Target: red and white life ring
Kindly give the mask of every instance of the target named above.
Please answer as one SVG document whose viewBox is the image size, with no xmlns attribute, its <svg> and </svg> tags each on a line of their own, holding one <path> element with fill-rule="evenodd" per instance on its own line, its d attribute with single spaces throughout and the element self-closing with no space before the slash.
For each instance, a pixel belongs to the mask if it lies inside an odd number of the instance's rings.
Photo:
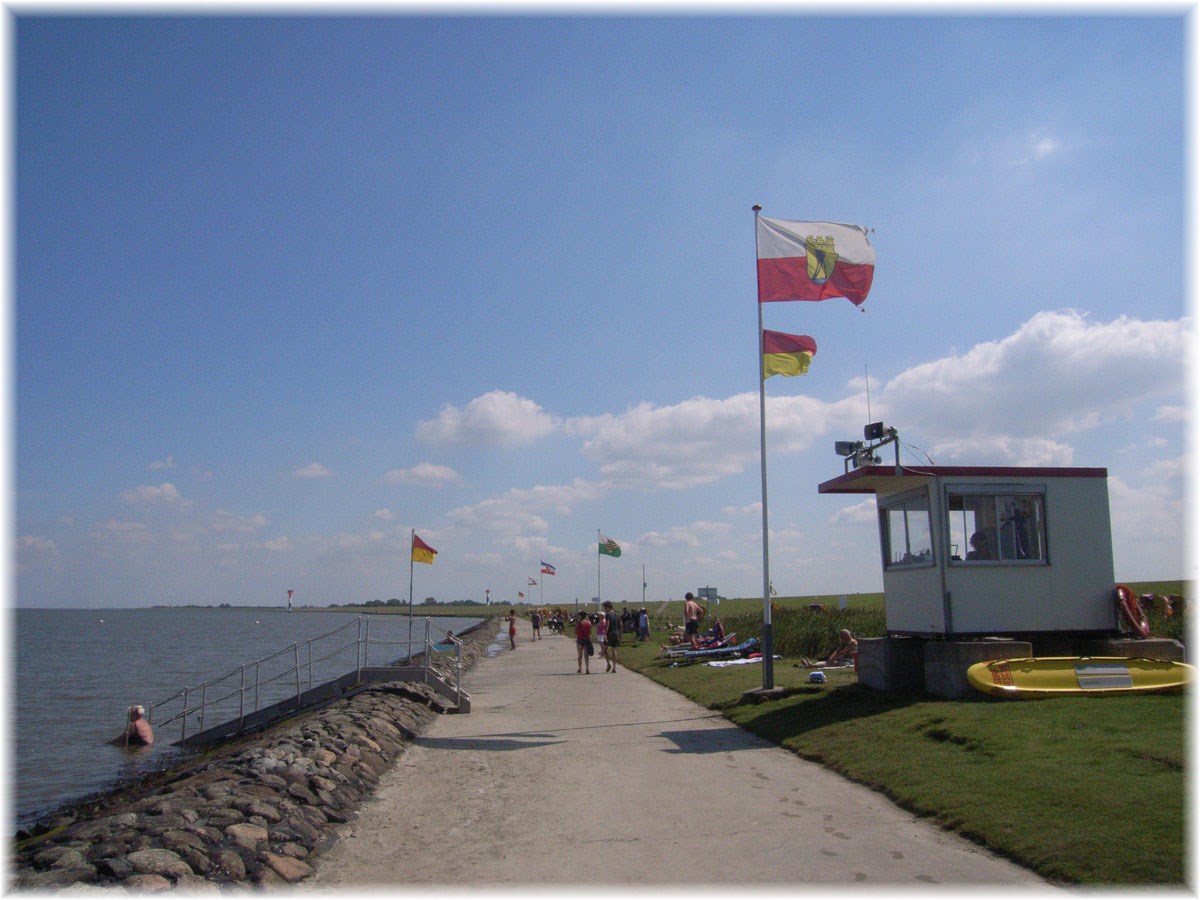
<svg viewBox="0 0 1200 900">
<path fill-rule="evenodd" d="M 1115 589 L 1119 610 L 1137 635 L 1143 638 L 1149 637 L 1151 632 L 1148 619 L 1138 599 L 1126 585 L 1117 585 Z"/>
</svg>

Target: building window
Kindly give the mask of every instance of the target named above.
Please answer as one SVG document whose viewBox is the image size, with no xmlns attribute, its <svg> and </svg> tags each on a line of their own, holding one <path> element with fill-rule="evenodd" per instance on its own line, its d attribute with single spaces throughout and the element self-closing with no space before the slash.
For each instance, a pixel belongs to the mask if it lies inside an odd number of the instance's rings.
<svg viewBox="0 0 1200 900">
<path fill-rule="evenodd" d="M 1036 490 L 997 489 L 951 490 L 947 492 L 948 523 L 952 562 L 972 563 L 1027 563 L 1044 564 L 1048 562 L 1045 534 L 1044 492 Z"/>
<path fill-rule="evenodd" d="M 932 547 L 930 511 L 928 496 L 925 490 L 890 500 L 881 508 L 881 524 L 883 535 L 884 569 L 891 569 L 932 565 L 934 561 Z"/>
</svg>

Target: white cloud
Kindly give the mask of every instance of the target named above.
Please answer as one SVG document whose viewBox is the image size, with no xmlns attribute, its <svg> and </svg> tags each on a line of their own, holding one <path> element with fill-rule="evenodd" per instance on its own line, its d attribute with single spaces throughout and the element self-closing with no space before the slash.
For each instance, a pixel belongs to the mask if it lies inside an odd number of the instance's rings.
<svg viewBox="0 0 1200 900">
<path fill-rule="evenodd" d="M 966 353 L 915 366 L 890 380 L 876 403 L 893 424 L 924 436 L 934 457 L 965 458 L 973 453 L 975 463 L 1067 464 L 1073 455 L 1063 438 L 1133 417 L 1137 408 L 1156 399 L 1180 395 L 1186 348 L 1190 342 L 1189 321 L 1141 321 L 1123 316 L 1109 323 L 1094 323 L 1078 311 L 1039 312 L 1006 339 L 978 344 Z"/>
<path fill-rule="evenodd" d="M 463 444 L 480 446 L 497 445 L 513 446 L 529 444 L 553 432 L 558 426 L 558 420 L 544 411 L 536 402 L 509 392 L 495 390 L 475 398 L 462 408 L 446 405 L 435 420 L 418 423 L 416 432 L 420 440 L 441 445 Z"/>
<path fill-rule="evenodd" d="M 165 459 L 152 462 L 147 467 L 148 471 L 161 471 L 170 469 L 175 467 L 175 463 L 172 456 L 167 456 Z"/>
<path fill-rule="evenodd" d="M 183 499 L 176 487 L 170 483 L 164 483 L 160 485 L 141 486 L 121 493 L 122 502 L 132 505 L 155 506 L 182 508 L 188 506 L 189 502 Z"/>
<path fill-rule="evenodd" d="M 1152 420 L 1157 423 L 1181 423 L 1189 421 L 1189 412 L 1188 408 L 1182 405 L 1165 405 L 1158 408 Z"/>
<path fill-rule="evenodd" d="M 391 470 L 383 476 L 384 482 L 391 485 L 408 484 L 440 488 L 447 485 L 454 485 L 462 483 L 462 477 L 451 467 L 423 462 L 408 468 Z"/>
<path fill-rule="evenodd" d="M 210 525 L 213 531 L 220 532 L 239 532 L 248 533 L 258 531 L 265 527 L 268 523 L 266 516 L 260 513 L 249 516 L 241 516 L 219 509 L 212 516 Z"/>
<path fill-rule="evenodd" d="M 47 537 L 36 535 L 22 535 L 19 539 L 19 549 L 22 554 L 28 553 L 47 554 L 54 553 L 57 549 L 54 541 Z"/>
<path fill-rule="evenodd" d="M 309 464 L 294 470 L 293 475 L 298 478 L 326 478 L 332 476 L 332 471 L 325 466 L 317 462 L 313 462 Z"/>
</svg>

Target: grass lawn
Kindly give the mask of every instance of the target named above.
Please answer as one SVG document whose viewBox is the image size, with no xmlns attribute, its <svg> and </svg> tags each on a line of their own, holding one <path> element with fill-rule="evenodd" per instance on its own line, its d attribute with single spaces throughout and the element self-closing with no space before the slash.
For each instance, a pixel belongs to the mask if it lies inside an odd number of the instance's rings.
<svg viewBox="0 0 1200 900">
<path fill-rule="evenodd" d="M 790 622 L 786 603 L 774 618 L 776 633 L 775 683 L 787 696 L 761 703 L 745 703 L 742 694 L 762 685 L 759 665 L 716 668 L 698 664 L 676 665 L 656 657 L 668 631 L 656 628 L 649 643 L 623 643 L 620 662 L 726 716 L 734 723 L 882 793 L 901 805 L 1057 881 L 1073 884 L 1183 886 L 1187 881 L 1184 694 L 1062 698 L 1026 702 L 980 697 L 954 701 L 875 691 L 859 686 L 852 671 L 829 671 L 826 686 L 811 685 L 797 658 L 821 651 L 793 649 L 819 629 L 822 644 L 831 644 L 840 621 L 834 613 L 854 617 L 855 609 L 808 613 L 807 602 L 795 605 L 798 622 Z M 722 603 L 723 617 L 747 637 L 749 619 Z"/>
</svg>

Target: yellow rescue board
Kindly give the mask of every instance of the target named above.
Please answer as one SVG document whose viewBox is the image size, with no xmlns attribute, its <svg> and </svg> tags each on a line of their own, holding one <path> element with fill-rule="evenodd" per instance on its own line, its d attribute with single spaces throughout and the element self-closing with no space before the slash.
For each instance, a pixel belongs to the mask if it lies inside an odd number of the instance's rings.
<svg viewBox="0 0 1200 900">
<path fill-rule="evenodd" d="M 1191 682 L 1196 671 L 1193 666 L 1179 662 L 1141 658 L 1111 657 L 1042 657 L 981 662 L 970 666 L 967 671 L 968 682 L 975 688 L 989 694 L 1020 698 L 1079 694 L 1098 695 L 1176 690 Z"/>
</svg>

